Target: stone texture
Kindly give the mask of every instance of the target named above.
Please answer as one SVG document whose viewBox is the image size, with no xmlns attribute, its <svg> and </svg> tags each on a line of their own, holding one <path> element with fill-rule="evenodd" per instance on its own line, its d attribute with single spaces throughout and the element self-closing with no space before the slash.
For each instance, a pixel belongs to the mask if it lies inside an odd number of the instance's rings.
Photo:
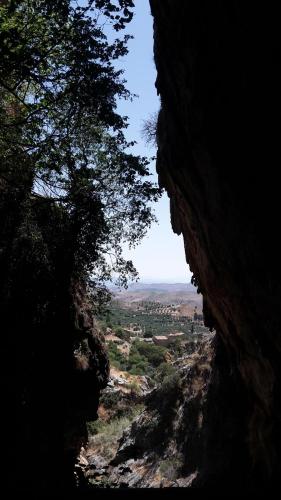
<svg viewBox="0 0 281 500">
<path fill-rule="evenodd" d="M 279 192 L 278 171 L 280 163 L 280 41 L 277 8 L 249 4 L 241 1 L 217 2 L 182 0 L 150 0 L 154 23 L 154 50 L 157 73 L 156 87 L 162 101 L 157 133 L 158 146 L 157 167 L 160 182 L 170 197 L 172 227 L 177 234 L 183 233 L 187 260 L 194 275 L 194 281 L 203 295 L 205 323 L 218 331 L 216 360 L 203 432 L 205 436 L 200 472 L 196 480 L 198 485 L 208 486 L 223 485 L 232 480 L 238 488 L 265 486 L 278 483 L 281 470 L 280 401 L 281 301 L 279 222 Z"/>
<path fill-rule="evenodd" d="M 192 486 L 196 479 L 202 460 L 201 454 L 204 438 L 201 431 L 205 424 L 204 419 L 204 413 L 211 376 L 211 368 L 213 357 L 213 346 L 214 338 L 210 335 L 209 340 L 202 341 L 194 353 L 184 357 L 176 362 L 177 374 L 164 381 L 147 395 L 145 409 L 123 432 L 116 455 L 105 469 L 103 460 L 89 459 L 89 464 L 94 463 L 94 472 L 91 465 L 85 469 L 87 478 L 105 476 L 103 482 L 97 483 L 98 486 L 117 488 L 180 488 Z"/>
</svg>

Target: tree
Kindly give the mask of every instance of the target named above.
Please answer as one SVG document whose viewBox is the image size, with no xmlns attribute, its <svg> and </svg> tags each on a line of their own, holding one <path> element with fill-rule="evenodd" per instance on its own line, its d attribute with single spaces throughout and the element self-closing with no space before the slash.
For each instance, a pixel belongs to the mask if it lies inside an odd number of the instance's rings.
<svg viewBox="0 0 281 500">
<path fill-rule="evenodd" d="M 141 132 L 142 133 L 142 137 L 148 145 L 155 146 L 153 147 L 157 146 L 157 125 L 159 112 L 153 112 L 147 119 L 143 121 L 143 124 Z"/>
<path fill-rule="evenodd" d="M 136 341 L 133 346 L 131 350 L 132 353 L 138 353 L 139 355 L 144 357 L 153 367 L 158 367 L 164 360 L 165 362 L 165 355 L 167 351 L 166 348 L 152 344 L 148 344 L 143 342 L 137 341 Z"/>
<path fill-rule="evenodd" d="M 121 327 L 117 327 L 114 332 L 116 336 L 125 341 L 129 341 L 130 340 L 130 336 L 129 332 L 124 331 Z"/>
<path fill-rule="evenodd" d="M 176 372 L 176 368 L 171 364 L 166 362 L 162 362 L 157 368 L 155 378 L 158 383 L 162 383 L 166 378 L 173 376 Z"/>
<path fill-rule="evenodd" d="M 67 0 L 25 0 L 18 2 L 10 0 L 0 6 L 0 154 L 1 158 L 0 177 L 1 187 L 14 197 L 21 190 L 25 206 L 29 206 L 24 215 L 32 218 L 33 200 L 43 198 L 61 213 L 62 229 L 61 233 L 65 250 L 66 273 L 76 281 L 83 278 L 91 288 L 97 300 L 104 300 L 105 283 L 117 277 L 120 285 L 126 285 L 128 279 L 136 277 L 136 271 L 131 261 L 126 261 L 122 255 L 122 243 L 137 244 L 144 235 L 154 218 L 150 204 L 158 199 L 161 191 L 148 180 L 148 159 L 133 155 L 129 150 L 134 144 L 125 139 L 126 118 L 119 115 L 116 110 L 118 98 L 131 99 L 133 95 L 126 89 L 121 70 L 115 70 L 114 61 L 127 53 L 128 36 L 117 38 L 110 44 L 103 31 L 104 22 L 111 23 L 113 30 L 120 31 L 132 18 L 133 0 L 96 0 L 80 3 Z M 2 209 L 7 212 L 7 205 Z"/>
</svg>

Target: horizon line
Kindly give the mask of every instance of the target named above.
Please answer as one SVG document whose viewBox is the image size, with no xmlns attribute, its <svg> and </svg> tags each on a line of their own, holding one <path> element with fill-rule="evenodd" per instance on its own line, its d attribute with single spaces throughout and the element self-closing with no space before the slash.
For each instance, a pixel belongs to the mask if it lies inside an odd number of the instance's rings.
<svg viewBox="0 0 281 500">
<path fill-rule="evenodd" d="M 179 281 L 181 280 L 172 281 L 168 279 L 167 280 L 147 279 L 148 280 L 144 280 L 132 281 L 128 282 L 128 285 L 147 284 L 174 284 L 187 285 L 191 284 L 192 286 L 196 286 L 192 284 L 191 281 Z M 116 284 L 112 283 L 111 282 L 112 286 L 120 286 L 118 285 L 114 285 Z"/>
</svg>

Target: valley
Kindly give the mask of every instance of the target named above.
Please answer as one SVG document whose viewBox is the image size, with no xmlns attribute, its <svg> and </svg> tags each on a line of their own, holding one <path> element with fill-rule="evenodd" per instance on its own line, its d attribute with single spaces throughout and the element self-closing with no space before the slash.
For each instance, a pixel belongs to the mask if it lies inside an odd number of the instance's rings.
<svg viewBox="0 0 281 500">
<path fill-rule="evenodd" d="M 189 400 L 187 396 L 190 385 L 196 388 L 196 396 L 202 384 L 202 377 L 207 381 L 210 372 L 211 346 L 213 335 L 204 325 L 202 318 L 201 297 L 196 294 L 197 300 L 190 314 L 188 312 L 195 290 L 185 290 L 187 302 L 178 302 L 174 292 L 179 293 L 178 289 L 172 291 L 162 286 L 153 285 L 153 294 L 161 294 L 161 300 L 151 300 L 151 288 L 125 291 L 114 295 L 108 311 L 99 318 L 99 327 L 105 342 L 110 362 L 110 378 L 107 387 L 103 390 L 98 411 L 98 420 L 88 423 L 89 441 L 87 446 L 81 450 L 78 467 L 92 488 L 155 487 L 183 486 L 190 480 L 183 471 L 181 432 L 172 430 L 182 425 L 179 410 L 182 404 L 186 405 Z M 152 433 L 151 442 L 143 436 Z M 193 423 L 195 433 L 197 424 Z M 195 373 L 190 378 L 191 371 Z"/>
</svg>

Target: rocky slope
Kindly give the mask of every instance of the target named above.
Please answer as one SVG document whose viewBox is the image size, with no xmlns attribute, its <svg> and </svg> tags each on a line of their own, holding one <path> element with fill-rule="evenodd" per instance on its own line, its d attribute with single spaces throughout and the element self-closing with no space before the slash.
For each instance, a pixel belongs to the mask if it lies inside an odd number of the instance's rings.
<svg viewBox="0 0 281 500">
<path fill-rule="evenodd" d="M 89 436 L 89 440 L 86 445 L 82 446 L 76 469 L 80 477 L 84 477 L 85 484 L 87 483 L 89 487 L 104 487 L 106 482 L 106 486 L 114 486 L 115 482 L 110 480 L 108 476 L 110 467 L 110 462 L 115 456 L 118 449 L 118 444 L 125 428 L 129 426 L 134 419 L 143 409 L 147 396 L 152 391 L 151 384 L 145 376 L 133 375 L 111 366 L 109 381 L 106 388 L 102 391 L 98 413 L 99 420 L 88 424 L 90 429 Z"/>
<path fill-rule="evenodd" d="M 156 86 L 161 102 L 157 133 L 158 146 L 157 167 L 160 182 L 170 196 L 172 225 L 175 232 L 184 236 L 187 260 L 194 275 L 194 281 L 202 293 L 206 324 L 215 327 L 218 333 L 214 369 L 207 402 L 208 412 L 202 429 L 203 441 L 201 453 L 204 458 L 195 483 L 199 486 L 226 486 L 230 483 L 241 489 L 278 485 L 281 471 L 281 439 L 279 422 L 281 417 L 281 374 L 280 299 L 281 295 L 280 244 L 278 239 L 280 187 L 277 177 L 280 161 L 280 72 L 280 43 L 277 8 L 254 7 L 242 1 L 219 2 L 168 0 L 150 0 L 154 23 L 154 50 L 157 73 Z"/>
<path fill-rule="evenodd" d="M 121 436 L 113 458 L 102 456 L 90 447 L 83 453 L 80 460 L 88 479 L 95 478 L 95 486 L 118 488 L 142 488 L 181 487 L 192 486 L 199 470 L 202 458 L 199 453 L 201 441 L 201 431 L 204 424 L 204 414 L 206 403 L 206 397 L 210 380 L 213 351 L 213 339 L 201 343 L 200 347 L 192 354 L 187 354 L 176 362 L 177 371 L 174 375 L 164 379 L 162 384 L 151 391 L 144 390 L 141 398 L 145 405 L 144 409 L 123 432 Z"/>
</svg>

